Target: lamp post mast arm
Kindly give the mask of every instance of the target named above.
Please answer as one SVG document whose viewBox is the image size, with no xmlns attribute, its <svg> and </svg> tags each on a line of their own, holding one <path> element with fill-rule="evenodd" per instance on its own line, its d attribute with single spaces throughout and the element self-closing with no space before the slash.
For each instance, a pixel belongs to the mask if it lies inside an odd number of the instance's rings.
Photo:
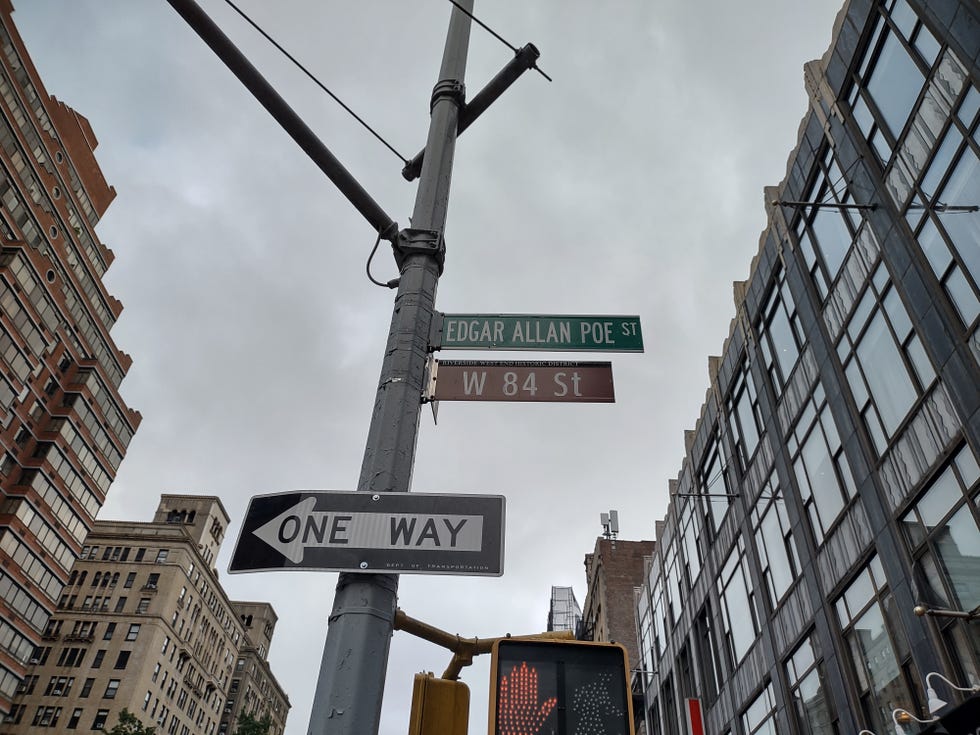
<svg viewBox="0 0 980 735">
<path fill-rule="evenodd" d="M 358 485 L 358 492 L 406 492 L 410 489 L 419 424 L 430 324 L 433 318 L 437 285 L 443 262 L 443 233 L 446 219 L 459 112 L 463 102 L 463 84 L 470 28 L 469 14 L 453 8 L 439 78 L 432 97 L 430 126 L 412 220 L 413 229 L 398 234 L 400 280 Z M 343 573 L 339 576 L 307 735 L 374 735 L 378 732 L 389 648 L 394 623 L 398 575 Z M 430 232 L 436 248 L 414 246 L 416 233 L 425 241 Z M 460 0 L 464 10 L 472 13 L 473 0 Z"/>
</svg>

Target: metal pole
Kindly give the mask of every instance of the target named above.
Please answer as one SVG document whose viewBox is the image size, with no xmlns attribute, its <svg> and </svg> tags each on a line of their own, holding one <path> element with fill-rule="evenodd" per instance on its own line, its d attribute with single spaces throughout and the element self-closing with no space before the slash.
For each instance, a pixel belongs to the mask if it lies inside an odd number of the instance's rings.
<svg viewBox="0 0 980 735">
<path fill-rule="evenodd" d="M 430 324 L 433 317 L 437 284 L 442 267 L 441 253 L 430 249 L 408 247 L 400 254 L 400 280 L 358 487 L 363 492 L 410 490 L 421 408 Z M 398 576 L 343 573 L 338 580 L 307 735 L 362 735 L 378 733 L 390 639 L 394 622 Z M 412 221 L 414 231 L 436 231 L 440 243 L 445 224 L 466 59 L 470 26 L 470 16 L 454 7 L 450 22 L 439 79 L 432 96 L 430 127 Z M 461 0 L 460 5 L 472 13 L 472 0 Z M 412 239 L 399 237 L 399 243 Z"/>
</svg>

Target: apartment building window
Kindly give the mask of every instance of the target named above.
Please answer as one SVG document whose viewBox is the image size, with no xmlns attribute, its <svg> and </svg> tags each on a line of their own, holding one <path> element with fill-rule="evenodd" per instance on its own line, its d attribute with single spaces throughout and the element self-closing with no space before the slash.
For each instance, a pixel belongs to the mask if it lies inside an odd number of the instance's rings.
<svg viewBox="0 0 980 735">
<path fill-rule="evenodd" d="M 653 631 L 650 602 L 646 594 L 640 594 L 638 602 L 637 616 L 641 665 L 641 679 L 646 687 L 652 681 L 651 673 L 656 668 L 653 656 Z M 240 679 L 233 679 L 229 691 L 230 695 L 237 693 L 240 683 Z"/>
<path fill-rule="evenodd" d="M 129 650 L 123 650 L 118 653 L 117 659 L 114 665 L 114 670 L 125 670 L 128 664 L 131 653 Z"/>
<path fill-rule="evenodd" d="M 702 465 L 698 475 L 698 488 L 706 508 L 706 518 L 708 522 L 709 535 L 712 539 L 718 532 L 728 510 L 731 501 L 727 475 L 727 467 L 718 438 L 717 430 L 714 430 L 708 440 Z"/>
<path fill-rule="evenodd" d="M 666 620 L 663 596 L 663 588 L 659 578 L 652 589 L 651 596 L 653 608 L 654 634 L 653 642 L 658 660 L 664 654 L 666 643 L 666 639 L 665 620 Z"/>
<path fill-rule="evenodd" d="M 69 647 L 63 649 L 59 657 L 57 666 L 80 667 L 88 649 L 77 647 Z"/>
<path fill-rule="evenodd" d="M 683 547 L 683 552 L 685 575 L 688 586 L 692 587 L 697 579 L 703 566 L 701 530 L 702 526 L 700 515 L 697 511 L 697 499 L 690 497 L 679 497 L 674 501 L 680 504 L 679 530 Z"/>
<path fill-rule="evenodd" d="M 736 372 L 731 390 L 726 402 L 726 414 L 743 472 L 746 470 L 754 454 L 764 430 L 760 412 L 758 396 L 747 360 L 743 358 Z"/>
<path fill-rule="evenodd" d="M 888 444 L 922 394 L 935 378 L 935 374 L 898 294 L 891 284 L 883 264 L 879 264 L 867 289 L 855 308 L 838 344 L 838 351 L 855 404 L 879 455 L 884 454 Z"/>
<path fill-rule="evenodd" d="M 103 640 L 111 640 L 114 634 L 116 627 L 116 622 L 111 622 L 107 624 L 103 637 Z"/>
<path fill-rule="evenodd" d="M 759 322 L 756 326 L 765 369 L 777 398 L 781 395 L 790 375 L 800 358 L 800 350 L 806 342 L 793 299 L 784 271 L 780 267 L 773 277 L 773 285 L 768 297 Z"/>
<path fill-rule="evenodd" d="M 87 698 L 91 691 L 94 684 L 94 678 L 86 678 L 83 684 L 80 694 L 80 698 Z"/>
<path fill-rule="evenodd" d="M 113 612 L 119 613 L 123 612 L 127 601 L 127 597 L 121 595 L 117 601 Z"/>
<path fill-rule="evenodd" d="M 799 574 L 800 566 L 792 531 L 786 509 L 785 499 L 780 492 L 777 479 L 774 472 L 761 489 L 758 502 L 751 510 L 754 540 L 773 610 Z"/>
<path fill-rule="evenodd" d="M 143 701 L 142 707 L 142 711 L 147 711 L 150 701 L 152 697 L 152 692 L 148 689 Z"/>
<path fill-rule="evenodd" d="M 664 564 L 667 581 L 666 594 L 667 601 L 668 621 L 672 626 L 678 622 L 683 605 L 682 592 L 680 585 L 680 579 L 677 556 L 677 547 L 676 540 L 672 540 L 667 546 L 664 555 Z"/>
<path fill-rule="evenodd" d="M 91 728 L 93 730 L 104 730 L 109 714 L 109 709 L 98 709 Z"/>
<path fill-rule="evenodd" d="M 135 641 L 139 633 L 142 624 L 136 623 L 130 624 L 130 625 L 125 638 L 126 641 Z"/>
<path fill-rule="evenodd" d="M 56 727 L 62 711 L 62 707 L 38 706 L 34 719 L 31 726 L 42 727 Z"/>
<path fill-rule="evenodd" d="M 874 731 L 884 731 L 892 726 L 891 712 L 898 706 L 914 712 L 920 704 L 916 693 L 923 690 L 912 665 L 908 643 L 901 627 L 895 624 L 900 615 L 887 588 L 880 560 L 875 556 L 859 573 L 835 603 L 836 611 L 859 694 L 862 719 L 861 726 Z"/>
<path fill-rule="evenodd" d="M 147 581 L 144 586 L 144 589 L 156 590 L 158 586 L 160 575 L 159 573 L 152 573 L 148 575 Z"/>
<path fill-rule="evenodd" d="M 911 203 L 910 211 L 929 213 L 921 222 L 918 239 L 927 260 L 954 306 L 963 324 L 969 328 L 975 323 L 980 312 L 980 255 L 976 246 L 980 239 L 980 214 L 961 209 L 980 204 L 980 144 L 968 134 L 969 121 L 962 127 L 954 121 L 947 131 L 932 163 L 926 171 L 922 184 L 923 195 L 928 201 L 924 204 Z M 971 86 L 960 108 L 961 114 L 975 115 L 977 102 L 980 94 Z M 943 180 L 947 182 L 937 191 L 932 191 Z"/>
<path fill-rule="evenodd" d="M 160 549 L 157 554 L 155 561 L 156 564 L 161 564 L 166 562 L 168 558 L 169 553 L 169 549 Z"/>
<path fill-rule="evenodd" d="M 140 598 L 136 611 L 137 614 L 147 614 L 151 601 L 148 597 Z"/>
<path fill-rule="evenodd" d="M 718 643 L 715 633 L 715 626 L 710 605 L 706 604 L 697 618 L 694 625 L 694 648 L 698 658 L 703 698 L 709 707 L 713 704 L 718 695 L 721 675 L 721 669 L 718 657 Z"/>
<path fill-rule="evenodd" d="M 82 708 L 75 708 L 72 713 L 68 721 L 67 725 L 67 729 L 76 729 L 83 713 Z"/>
<path fill-rule="evenodd" d="M 739 538 L 736 544 L 722 568 L 718 582 L 718 590 L 725 633 L 725 648 L 728 654 L 730 669 L 734 669 L 744 657 L 753 644 L 759 631 L 757 616 L 754 601 L 754 592 L 745 564 L 745 548 L 743 539 Z"/>
<path fill-rule="evenodd" d="M 771 682 L 752 702 L 741 716 L 743 731 L 748 735 L 776 735 L 775 722 L 775 698 Z"/>
<path fill-rule="evenodd" d="M 127 589 L 132 588 L 136 578 L 136 572 L 128 572 L 127 576 L 123 586 Z"/>
<path fill-rule="evenodd" d="M 15 693 L 19 695 L 29 695 L 33 693 L 39 678 L 37 675 L 29 675 L 24 677 L 18 686 Z"/>
<path fill-rule="evenodd" d="M 134 562 L 141 562 L 144 558 L 148 548 L 142 547 L 138 548 L 134 557 Z"/>
<path fill-rule="evenodd" d="M 106 653 L 106 649 L 101 649 L 97 651 L 97 652 L 92 663 L 92 668 L 96 669 L 100 668 L 104 659 Z"/>
<path fill-rule="evenodd" d="M 806 509 L 817 545 L 822 542 L 828 530 L 840 515 L 849 498 L 853 497 L 856 490 L 849 466 L 845 457 L 835 422 L 826 403 L 823 387 L 818 385 L 803 410 L 787 442 L 793 457 L 793 465 L 802 500 Z"/>
<path fill-rule="evenodd" d="M 971 611 L 980 606 L 980 515 L 977 510 L 980 493 L 980 469 L 970 446 L 963 446 L 937 474 L 917 500 L 900 519 L 905 543 L 912 557 L 919 602 L 938 608 Z M 962 681 L 980 681 L 980 644 L 970 623 L 950 618 L 934 620 Z"/>
<path fill-rule="evenodd" d="M 803 641 L 786 662 L 787 680 L 791 691 L 792 707 L 798 727 L 803 735 L 836 735 L 836 720 L 824 681 L 824 670 L 819 647 L 819 637 L 812 635 Z"/>
<path fill-rule="evenodd" d="M 103 698 L 108 699 L 114 699 L 118 691 L 120 683 L 120 679 L 110 679 L 107 684 L 107 686 L 103 696 Z"/>
<path fill-rule="evenodd" d="M 52 676 L 44 692 L 44 696 L 68 696 L 75 680 L 74 677 Z"/>
</svg>

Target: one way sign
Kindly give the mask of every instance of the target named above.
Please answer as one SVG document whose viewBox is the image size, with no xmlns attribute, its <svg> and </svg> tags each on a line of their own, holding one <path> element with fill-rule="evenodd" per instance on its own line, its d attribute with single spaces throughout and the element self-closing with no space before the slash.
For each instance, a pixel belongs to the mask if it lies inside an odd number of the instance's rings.
<svg viewBox="0 0 980 735">
<path fill-rule="evenodd" d="M 228 572 L 266 571 L 283 569 L 501 576 L 503 571 L 504 496 L 332 491 L 307 491 L 282 494 L 256 496 L 251 499 Z"/>
</svg>

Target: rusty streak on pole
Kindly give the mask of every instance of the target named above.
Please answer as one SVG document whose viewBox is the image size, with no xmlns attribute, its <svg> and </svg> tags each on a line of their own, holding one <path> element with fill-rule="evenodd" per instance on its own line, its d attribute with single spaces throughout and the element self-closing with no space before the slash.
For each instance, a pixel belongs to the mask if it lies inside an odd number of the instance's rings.
<svg viewBox="0 0 980 735">
<path fill-rule="evenodd" d="M 434 314 L 436 288 L 442 268 L 441 252 L 420 248 L 406 248 L 399 253 L 400 279 L 358 486 L 360 492 L 410 491 L 420 417 L 430 326 Z M 396 605 L 397 575 L 342 573 L 338 581 L 307 735 L 374 735 L 378 732 L 388 656 Z M 446 218 L 459 111 L 463 103 L 463 83 L 471 18 L 455 7 L 450 21 L 440 73 L 432 98 L 430 126 L 410 230 L 399 234 L 398 245 L 413 240 L 404 234 L 432 232 L 441 244 Z M 472 0 L 460 2 L 471 13 Z"/>
</svg>

